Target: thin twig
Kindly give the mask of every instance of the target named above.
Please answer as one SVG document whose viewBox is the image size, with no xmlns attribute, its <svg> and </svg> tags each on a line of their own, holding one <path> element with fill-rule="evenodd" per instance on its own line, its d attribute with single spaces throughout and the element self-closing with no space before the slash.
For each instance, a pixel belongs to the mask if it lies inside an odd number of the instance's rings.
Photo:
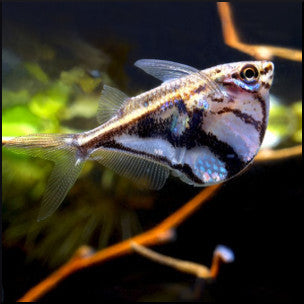
<svg viewBox="0 0 304 304">
<path fill-rule="evenodd" d="M 191 274 L 203 279 L 215 279 L 218 275 L 220 267 L 222 263 L 229 263 L 234 261 L 234 255 L 232 251 L 228 248 L 222 245 L 217 246 L 215 250 L 213 255 L 212 264 L 210 269 L 206 266 L 196 263 L 189 261 L 182 260 L 178 259 L 158 253 L 134 242 L 132 242 L 131 245 L 134 250 L 138 253 L 147 258 L 153 261 L 173 268 L 179 271 Z"/>
<path fill-rule="evenodd" d="M 179 225 L 192 214 L 205 202 L 212 197 L 221 186 L 222 185 L 216 185 L 206 188 L 187 203 L 155 227 L 139 235 L 101 250 L 89 256 L 82 257 L 80 254 L 75 255 L 65 264 L 41 282 L 32 288 L 23 296 L 17 301 L 22 302 L 27 302 L 34 301 L 40 298 L 57 285 L 57 284 L 70 275 L 81 269 L 89 267 L 129 253 L 133 251 L 131 245 L 132 242 L 147 246 L 158 244 L 170 240 L 172 237 L 172 230 Z"/>
<path fill-rule="evenodd" d="M 134 242 L 132 242 L 131 245 L 134 250 L 138 253 L 145 257 L 163 265 L 165 265 L 173 268 L 179 271 L 191 274 L 197 276 L 197 277 L 206 279 L 211 278 L 211 274 L 209 268 L 203 265 L 189 261 L 182 260 L 178 259 L 158 253 Z"/>
<path fill-rule="evenodd" d="M 240 51 L 246 53 L 259 60 L 271 60 L 275 56 L 294 61 L 302 62 L 302 53 L 300 50 L 281 47 L 277 47 L 268 45 L 254 45 L 243 43 L 240 39 L 238 34 L 236 28 L 232 15 L 231 7 L 230 3 L 226 2 L 218 2 L 217 4 L 219 16 L 221 21 L 224 40 L 227 45 Z"/>
</svg>

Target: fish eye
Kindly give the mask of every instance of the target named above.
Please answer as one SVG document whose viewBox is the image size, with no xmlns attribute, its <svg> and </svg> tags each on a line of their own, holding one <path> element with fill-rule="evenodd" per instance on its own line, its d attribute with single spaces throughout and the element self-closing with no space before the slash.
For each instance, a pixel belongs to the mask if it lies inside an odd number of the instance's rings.
<svg viewBox="0 0 304 304">
<path fill-rule="evenodd" d="M 240 76 L 243 81 L 247 83 L 255 83 L 257 80 L 259 76 L 259 73 L 257 69 L 254 65 L 248 64 L 250 65 L 246 65 L 241 69 Z"/>
</svg>

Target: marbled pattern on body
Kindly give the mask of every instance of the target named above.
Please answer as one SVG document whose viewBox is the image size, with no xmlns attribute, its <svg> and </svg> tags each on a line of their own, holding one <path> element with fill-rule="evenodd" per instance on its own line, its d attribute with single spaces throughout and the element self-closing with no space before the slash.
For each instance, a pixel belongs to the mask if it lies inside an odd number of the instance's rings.
<svg viewBox="0 0 304 304">
<path fill-rule="evenodd" d="M 110 148 L 112 143 L 114 149 L 124 151 L 128 153 L 137 153 L 163 164 L 173 170 L 180 170 L 193 184 L 200 185 L 216 183 L 224 180 L 237 174 L 250 163 L 260 147 L 266 128 L 268 116 L 268 90 L 272 81 L 273 65 L 269 62 L 242 62 L 223 65 L 201 71 L 167 82 L 152 90 L 126 100 L 119 111 L 117 116 L 91 133 L 85 135 L 81 140 L 82 145 L 96 149 L 104 147 Z M 260 72 L 258 81 L 251 86 L 246 83 L 239 87 L 241 69 L 248 64 L 256 67 Z M 183 158 L 177 157 L 183 149 Z M 198 166 L 202 161 L 206 166 Z M 215 162 L 219 166 L 211 166 Z"/>
</svg>

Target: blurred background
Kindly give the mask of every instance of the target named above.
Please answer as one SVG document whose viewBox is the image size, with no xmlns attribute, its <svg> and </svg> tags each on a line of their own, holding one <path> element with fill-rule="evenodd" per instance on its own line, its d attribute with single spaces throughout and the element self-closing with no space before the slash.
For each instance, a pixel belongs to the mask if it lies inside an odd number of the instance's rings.
<svg viewBox="0 0 304 304">
<path fill-rule="evenodd" d="M 70 133 L 88 130 L 97 126 L 96 114 L 100 93 L 104 84 L 117 87 L 131 97 L 159 85 L 157 80 L 142 72 L 132 65 L 137 59 L 152 58 L 175 61 L 202 69 L 223 63 L 254 59 L 250 56 L 224 45 L 216 3 L 188 2 L 16 2 L 2 2 L 2 136 L 14 136 L 35 133 Z M 218 194 L 176 230 L 176 238 L 173 242 L 153 248 L 165 254 L 210 266 L 214 248 L 219 243 L 230 247 L 236 255 L 235 263 L 223 266 L 216 282 L 207 282 L 197 294 L 197 281 L 193 276 L 180 273 L 135 255 L 130 255 L 75 273 L 42 298 L 43 301 L 68 300 L 188 301 L 252 300 L 259 301 L 284 302 L 293 300 L 298 287 L 296 279 L 300 221 L 299 208 L 302 197 L 301 156 L 285 160 L 255 164 L 242 175 L 224 184 Z M 52 166 L 46 161 L 14 154 L 2 149 L 2 268 L 4 301 L 14 301 L 70 258 L 80 245 L 89 245 L 97 250 L 135 235 L 152 227 L 184 204 L 201 190 L 183 183 L 172 176 L 159 192 L 146 191 L 95 163 L 87 163 L 80 177 L 57 212 L 49 218 L 41 222 L 36 221 L 42 195 Z M 235 21 L 242 41 L 252 44 L 263 44 L 302 49 L 301 5 L 296 3 L 252 3 L 231 5 Z M 293 146 L 302 142 L 302 63 L 274 58 L 275 76 L 271 94 L 271 112 L 268 131 L 263 146 L 275 149 Z"/>
</svg>

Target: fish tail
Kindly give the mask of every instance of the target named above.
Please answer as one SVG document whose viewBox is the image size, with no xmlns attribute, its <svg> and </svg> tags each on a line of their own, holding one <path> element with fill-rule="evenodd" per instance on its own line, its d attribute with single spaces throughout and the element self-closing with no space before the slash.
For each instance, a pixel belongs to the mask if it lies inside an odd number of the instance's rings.
<svg viewBox="0 0 304 304">
<path fill-rule="evenodd" d="M 38 221 L 42 220 L 51 215 L 60 205 L 78 177 L 85 161 L 86 157 L 81 154 L 75 135 L 69 134 L 64 135 L 52 134 L 34 134 L 34 135 L 15 137 L 2 137 L 2 147 L 6 148 L 15 152 L 24 154 L 49 160 L 54 162 L 54 167 L 48 180 L 45 192 L 42 200 L 42 204 L 38 216 Z"/>
</svg>

